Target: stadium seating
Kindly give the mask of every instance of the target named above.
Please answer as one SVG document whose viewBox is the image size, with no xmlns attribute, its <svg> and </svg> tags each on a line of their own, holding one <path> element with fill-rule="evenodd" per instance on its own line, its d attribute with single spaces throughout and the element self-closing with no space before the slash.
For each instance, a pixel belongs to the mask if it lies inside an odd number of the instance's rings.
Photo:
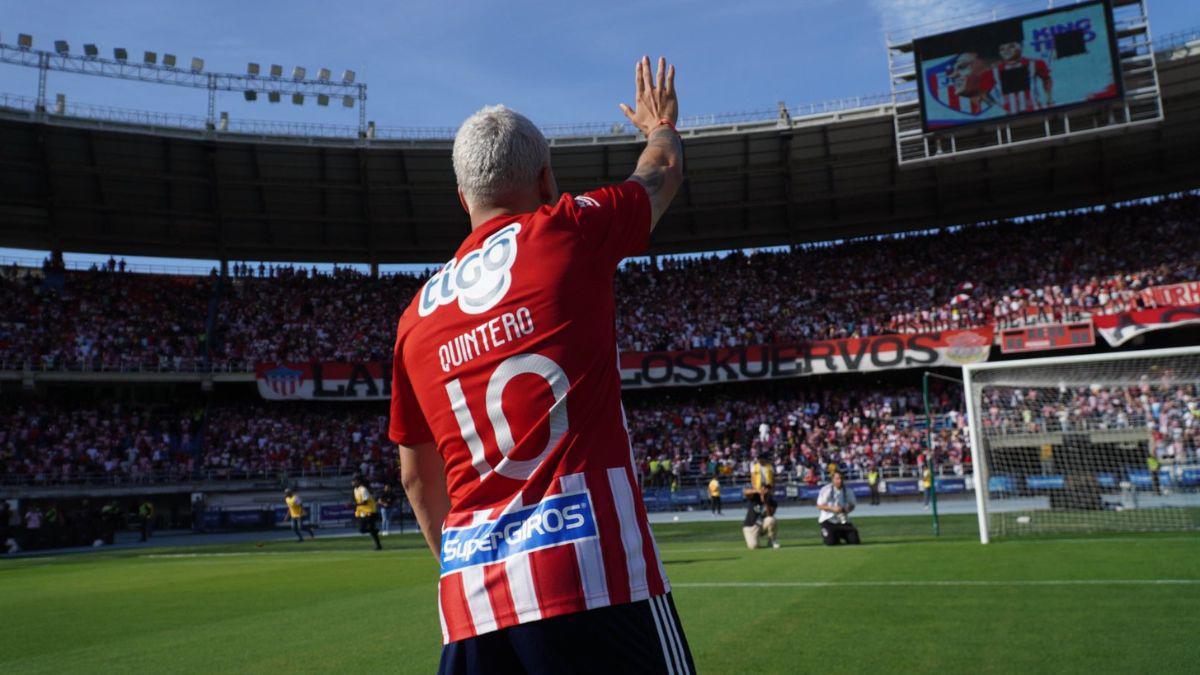
<svg viewBox="0 0 1200 675">
<path fill-rule="evenodd" d="M 617 276 L 618 343 L 627 352 L 761 344 L 797 340 L 850 337 L 968 327 L 994 323 L 1001 326 L 1072 319 L 1133 308 L 1140 288 L 1200 279 L 1195 251 L 1200 249 L 1200 198 L 1192 196 L 1114 210 L 966 227 L 932 236 L 928 233 L 768 252 L 627 263 Z M 19 367 L 123 370 L 252 370 L 255 363 L 269 361 L 383 360 L 389 356 L 397 316 L 423 282 L 421 277 L 401 274 L 373 278 L 346 268 L 330 273 L 263 265 L 237 265 L 230 279 L 134 274 L 106 270 L 42 275 L 9 268 L 0 283 L 0 363 Z"/>
</svg>

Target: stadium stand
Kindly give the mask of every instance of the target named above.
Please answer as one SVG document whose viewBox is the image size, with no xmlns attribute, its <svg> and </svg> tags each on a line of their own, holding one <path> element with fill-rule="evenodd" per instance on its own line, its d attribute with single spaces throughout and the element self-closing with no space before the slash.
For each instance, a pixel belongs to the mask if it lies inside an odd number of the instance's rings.
<svg viewBox="0 0 1200 675">
<path fill-rule="evenodd" d="M 1139 308 L 1138 292 L 1145 287 L 1199 279 L 1200 197 L 1190 196 L 1110 210 L 964 227 L 949 231 L 721 257 L 669 258 L 627 264 L 617 276 L 619 345 L 626 351 L 654 351 L 905 333 L 993 324 L 1002 327 L 1069 320 Z M 345 267 L 328 274 L 290 266 L 239 264 L 224 285 L 213 278 L 137 274 L 112 271 L 45 273 L 9 267 L 0 284 L 0 363 L 49 369 L 192 371 L 206 362 L 219 370 L 250 371 L 258 362 L 387 360 L 396 317 L 424 280 L 406 273 L 373 277 Z M 210 303 L 215 307 L 210 340 L 204 326 Z"/>
</svg>

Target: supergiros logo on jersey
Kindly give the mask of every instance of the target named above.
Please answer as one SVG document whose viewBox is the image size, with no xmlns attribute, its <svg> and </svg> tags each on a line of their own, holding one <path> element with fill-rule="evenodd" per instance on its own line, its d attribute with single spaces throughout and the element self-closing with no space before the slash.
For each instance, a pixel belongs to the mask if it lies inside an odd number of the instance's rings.
<svg viewBox="0 0 1200 675">
<path fill-rule="evenodd" d="M 442 535 L 442 553 L 441 574 L 448 574 L 467 567 L 498 562 L 516 554 L 590 538 L 598 534 L 588 494 L 581 492 L 548 497 L 537 505 L 505 514 L 495 520 L 467 527 L 446 529 Z"/>
<path fill-rule="evenodd" d="M 466 314 L 480 314 L 490 309 L 500 302 L 511 285 L 511 269 L 517 256 L 517 245 L 516 236 L 522 226 L 518 223 L 513 223 L 490 235 L 479 248 L 465 254 L 460 261 L 456 258 L 449 261 L 427 281 L 421 292 L 418 305 L 419 315 L 423 317 L 428 316 L 441 306 L 457 301 L 459 308 Z"/>
</svg>

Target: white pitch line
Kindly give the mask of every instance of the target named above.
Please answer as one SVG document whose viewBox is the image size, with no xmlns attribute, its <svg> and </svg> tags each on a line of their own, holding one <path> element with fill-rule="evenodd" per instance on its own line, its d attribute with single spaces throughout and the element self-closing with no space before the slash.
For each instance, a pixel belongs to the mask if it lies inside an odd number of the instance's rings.
<svg viewBox="0 0 1200 675">
<path fill-rule="evenodd" d="M 1200 579 L 1080 579 L 1076 580 L 1002 580 L 998 581 L 976 580 L 913 580 L 891 581 L 823 581 L 799 582 L 672 582 L 672 588 L 815 588 L 838 587 L 1010 587 L 1033 586 L 1090 586 L 1113 585 L 1200 585 Z"/>
</svg>

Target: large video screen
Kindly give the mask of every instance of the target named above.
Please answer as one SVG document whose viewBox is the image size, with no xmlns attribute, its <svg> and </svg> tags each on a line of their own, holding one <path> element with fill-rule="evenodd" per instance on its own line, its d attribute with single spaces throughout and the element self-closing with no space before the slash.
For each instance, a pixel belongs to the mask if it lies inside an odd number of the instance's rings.
<svg viewBox="0 0 1200 675">
<path fill-rule="evenodd" d="M 1043 114 L 1057 109 L 1121 98 L 1123 92 L 1113 31 L 1111 6 L 1102 0 L 1097 0 L 914 40 L 923 127 L 928 132 L 1031 114 Z"/>
</svg>

